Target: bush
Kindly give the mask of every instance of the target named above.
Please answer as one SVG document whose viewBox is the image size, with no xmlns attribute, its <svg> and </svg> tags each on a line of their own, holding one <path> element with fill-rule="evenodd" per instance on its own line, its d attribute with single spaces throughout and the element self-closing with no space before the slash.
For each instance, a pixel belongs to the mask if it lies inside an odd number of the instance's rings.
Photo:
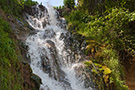
<svg viewBox="0 0 135 90">
<path fill-rule="evenodd" d="M 122 80 L 123 73 L 121 73 L 122 71 L 120 60 L 121 59 L 118 53 L 122 52 L 126 52 L 129 54 L 134 56 L 135 54 L 135 38 L 134 33 L 135 25 L 134 27 L 135 21 L 135 12 L 131 12 L 122 8 L 114 8 L 103 16 L 97 15 L 90 15 L 86 13 L 79 11 L 72 11 L 66 18 L 68 22 L 68 26 L 71 31 L 80 34 L 85 37 L 86 41 L 87 39 L 87 44 L 88 44 L 86 48 L 87 50 L 86 52 L 95 63 L 99 63 L 99 64 L 107 66 L 112 72 L 109 78 L 110 79 L 110 83 L 114 83 L 116 85 L 117 89 L 118 90 L 126 90 L 127 88 Z"/>
<path fill-rule="evenodd" d="M 30 0 L 0 0 L 0 7 L 3 11 L 12 15 L 19 16 L 20 16 L 21 13 L 24 7 L 24 5 L 29 6 L 37 5 L 38 3 L 34 1 Z"/>
<path fill-rule="evenodd" d="M 65 6 L 71 9 L 74 8 L 75 2 L 74 0 L 64 0 L 63 4 L 64 2 L 64 6 Z"/>
<path fill-rule="evenodd" d="M 23 5 L 21 1 L 19 0 L 0 0 L 0 8 L 7 13 L 17 16 L 19 16 L 19 12 L 20 14 L 22 9 L 23 9 Z"/>
<path fill-rule="evenodd" d="M 135 10 L 135 0 L 78 0 L 79 4 L 78 5 L 79 9 L 82 9 L 83 11 L 88 12 L 88 13 L 93 15 L 98 14 L 103 15 L 106 10 L 107 10 L 107 11 L 112 9 L 113 8 L 125 8 L 132 12 L 133 11 Z"/>
<path fill-rule="evenodd" d="M 87 38 L 91 39 L 103 44 L 109 45 L 117 50 L 125 50 L 132 51 L 128 53 L 135 53 L 135 45 L 132 43 L 135 43 L 135 39 L 134 34 L 133 36 L 135 25 L 134 27 L 135 19 L 135 13 L 133 12 L 131 13 L 127 10 L 121 9 L 114 8 L 116 9 L 112 9 L 112 12 L 104 16 L 100 16 L 96 15 L 95 16 L 89 15 L 80 11 L 72 11 L 70 15 L 66 16 L 66 18 L 69 23 L 69 28 L 82 35 L 86 37 Z"/>
<path fill-rule="evenodd" d="M 24 5 L 29 6 L 33 6 L 38 4 L 38 2 L 36 1 L 29 0 L 25 0 Z"/>
</svg>

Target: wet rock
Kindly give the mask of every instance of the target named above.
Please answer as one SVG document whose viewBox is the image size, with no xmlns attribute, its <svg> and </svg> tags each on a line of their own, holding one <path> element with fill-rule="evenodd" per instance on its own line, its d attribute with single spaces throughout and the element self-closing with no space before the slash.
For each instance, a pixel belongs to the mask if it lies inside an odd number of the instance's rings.
<svg viewBox="0 0 135 90">
<path fill-rule="evenodd" d="M 46 73 L 50 73 L 51 69 L 51 66 L 48 64 L 50 63 L 48 57 L 44 55 L 41 56 L 42 63 L 42 67 L 44 72 Z"/>
<path fill-rule="evenodd" d="M 24 23 L 22 22 L 18 19 L 16 19 L 16 21 L 19 25 L 20 27 L 24 27 Z"/>
<path fill-rule="evenodd" d="M 62 33 L 59 39 L 61 40 L 65 38 L 65 35 L 66 34 Z"/>
<path fill-rule="evenodd" d="M 30 23 L 31 21 L 31 25 L 37 28 L 41 28 L 44 29 L 48 23 L 49 26 L 49 16 L 47 8 L 42 5 L 36 5 L 31 7 L 25 6 L 24 9 L 25 15 L 24 16 Z"/>
<path fill-rule="evenodd" d="M 47 9 L 42 5 L 37 5 L 33 6 L 32 7 L 30 6 L 24 6 L 24 8 L 23 12 L 27 13 L 28 14 L 33 16 L 37 16 L 37 15 L 39 11 L 37 7 L 39 7 L 42 12 L 47 12 Z"/>
<path fill-rule="evenodd" d="M 33 79 L 37 86 L 37 88 L 40 88 L 40 84 L 42 84 L 41 79 L 40 77 L 34 74 L 32 74 L 31 79 Z"/>
<path fill-rule="evenodd" d="M 25 5 L 24 8 L 23 12 L 30 14 L 28 15 L 33 15 L 32 11 L 33 13 L 32 8 L 33 7 L 27 6 Z"/>
<path fill-rule="evenodd" d="M 50 40 L 47 40 L 46 43 L 49 44 L 50 47 L 52 47 L 52 49 L 56 49 L 55 44 L 55 43 Z"/>
<path fill-rule="evenodd" d="M 44 22 L 42 22 L 42 25 L 44 29 L 48 23 L 49 25 L 49 22 L 45 20 L 44 19 Z"/>
<path fill-rule="evenodd" d="M 74 67 L 75 69 L 77 79 L 81 82 L 83 81 L 84 83 L 84 87 L 87 88 L 91 88 L 92 86 L 92 90 L 98 90 L 96 89 L 95 88 L 94 86 L 96 85 L 92 82 L 92 75 L 91 77 L 92 73 L 91 75 L 91 70 L 90 68 L 88 74 L 85 70 L 86 67 L 85 67 L 83 63 L 80 63 L 78 66 Z"/>
<path fill-rule="evenodd" d="M 56 52 L 56 48 L 54 43 L 52 41 L 48 40 L 47 42 L 49 42 L 47 44 L 49 52 L 46 52 L 44 49 L 42 56 L 41 54 L 42 66 L 43 70 L 45 73 L 49 73 L 49 76 L 55 78 L 57 80 L 58 80 L 58 76 L 57 73 L 59 72 L 57 72 L 59 68 L 59 65 L 57 61 L 59 61 L 57 59 L 58 57 Z"/>
<path fill-rule="evenodd" d="M 44 11 L 47 10 L 44 6 L 40 4 L 38 7 L 42 10 L 40 11 Z"/>
<path fill-rule="evenodd" d="M 44 88 L 40 88 L 40 90 L 52 90 L 46 85 Z"/>
<path fill-rule="evenodd" d="M 30 35 L 34 35 L 38 32 L 35 30 L 31 30 L 29 34 Z"/>
<path fill-rule="evenodd" d="M 50 40 L 48 40 L 46 41 L 48 45 L 48 49 L 50 53 L 49 52 L 49 57 L 46 51 L 42 51 L 44 52 L 41 57 L 42 63 L 42 67 L 44 72 L 50 74 L 48 75 L 56 80 L 61 82 L 65 85 L 69 87 L 70 87 L 70 83 L 66 80 L 65 75 L 65 73 L 61 70 L 60 65 L 61 64 L 57 61 L 59 61 L 58 58 L 59 60 L 57 53 L 55 43 Z M 44 54 L 45 53 L 47 54 Z"/>
<path fill-rule="evenodd" d="M 23 42 L 19 43 L 22 45 L 20 46 L 26 50 L 28 49 L 28 46 Z"/>
<path fill-rule="evenodd" d="M 45 31 L 43 37 L 44 38 L 52 38 L 56 35 L 54 31 L 52 30 L 54 29 L 48 29 L 46 30 Z"/>
<path fill-rule="evenodd" d="M 62 29 L 66 29 L 66 24 L 67 26 L 66 20 L 64 18 L 60 18 L 59 22 L 60 20 L 60 24 L 59 27 L 60 25 Z"/>
</svg>

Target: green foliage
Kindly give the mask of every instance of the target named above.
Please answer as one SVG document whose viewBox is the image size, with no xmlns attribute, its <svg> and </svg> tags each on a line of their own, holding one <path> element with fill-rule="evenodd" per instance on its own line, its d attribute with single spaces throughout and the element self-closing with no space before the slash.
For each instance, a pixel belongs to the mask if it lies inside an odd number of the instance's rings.
<svg viewBox="0 0 135 90">
<path fill-rule="evenodd" d="M 79 9 L 83 10 L 84 12 L 88 12 L 90 14 L 94 14 L 92 13 L 96 12 L 97 8 L 98 8 L 102 9 L 98 6 L 100 1 L 101 0 L 99 0 L 95 2 L 95 0 L 78 0 L 79 4 L 78 7 L 79 5 Z"/>
<path fill-rule="evenodd" d="M 19 14 L 19 12 L 20 14 L 23 7 L 23 5 L 22 1 L 18 0 L 0 0 L 0 8 L 7 13 L 11 13 L 10 14 L 18 16 Z"/>
<path fill-rule="evenodd" d="M 68 29 L 72 31 L 74 33 L 80 34 L 84 37 L 85 37 L 87 44 L 88 44 L 86 48 L 86 53 L 94 63 L 95 65 L 94 69 L 90 68 L 96 73 L 96 75 L 100 74 L 102 77 L 107 86 L 112 83 L 116 86 L 115 90 L 127 90 L 127 87 L 122 79 L 124 76 L 122 65 L 121 66 L 120 60 L 122 60 L 120 54 L 121 52 L 125 53 L 125 52 L 134 57 L 135 55 L 135 35 L 134 37 L 135 29 L 135 10 L 134 12 L 135 6 L 135 0 L 78 0 L 79 3 L 76 11 L 72 11 L 70 14 L 65 16 L 65 17 L 68 22 Z M 87 61 L 86 63 L 85 61 L 86 66 L 89 67 L 92 65 L 92 62 Z M 108 75 L 103 75 L 106 73 L 111 73 Z M 100 81 L 102 79 L 101 78 L 96 81 L 94 82 Z M 101 65 L 106 67 L 108 68 L 102 68 Z M 104 83 L 100 82 L 98 84 L 102 84 Z M 103 70 L 104 69 L 104 72 L 100 72 Z M 104 90 L 101 85 L 100 87 Z"/>
<path fill-rule="evenodd" d="M 109 10 L 109 12 L 108 12 L 102 16 L 98 15 L 100 14 L 94 15 L 89 15 L 86 11 L 85 14 L 82 10 L 72 11 L 66 18 L 68 22 L 68 27 L 72 32 L 80 34 L 85 37 L 87 44 L 88 44 L 86 48 L 87 50 L 87 52 L 86 52 L 89 56 L 90 58 L 94 59 L 94 62 L 97 63 L 107 66 L 111 71 L 111 73 L 109 77 L 108 75 L 103 77 L 105 81 L 105 83 L 108 79 L 110 84 L 113 83 L 116 85 L 117 89 L 118 90 L 127 90 L 127 86 L 125 86 L 124 81 L 123 81 L 121 76 L 123 76 L 123 70 L 119 60 L 120 58 L 121 57 L 117 54 L 122 51 L 129 53 L 127 54 L 129 54 L 134 56 L 135 52 L 135 40 L 134 33 L 135 25 L 134 27 L 135 21 L 135 12 L 131 12 L 128 10 L 121 8 L 116 8 Z M 91 64 L 88 62 L 86 62 L 87 66 L 90 66 L 87 64 Z"/>
<path fill-rule="evenodd" d="M 0 0 L 0 7 L 3 11 L 12 15 L 19 16 L 22 11 L 24 7 L 24 5 L 28 6 L 32 6 L 38 4 L 37 2 L 30 0 Z"/>
<path fill-rule="evenodd" d="M 98 13 L 98 14 L 102 15 L 107 9 L 107 11 L 112 9 L 113 8 L 125 8 L 129 10 L 130 11 L 134 11 L 135 7 L 135 0 L 78 0 L 79 4 L 79 6 L 78 4 L 79 9 L 83 10 L 84 12 L 88 12 L 89 14 L 93 14 L 93 15 Z"/>
<path fill-rule="evenodd" d="M 104 58 L 104 59 L 108 59 L 103 61 L 105 62 L 102 62 L 106 65 L 108 65 L 108 67 L 112 70 L 112 74 L 110 74 L 109 81 L 110 79 L 110 83 L 114 83 L 117 87 L 117 90 L 127 90 L 127 88 L 124 83 L 124 81 L 122 81 L 122 77 L 120 76 L 123 76 L 123 70 L 121 65 L 120 64 L 119 59 L 118 61 L 118 56 L 116 51 L 111 49 L 104 49 L 102 53 Z"/>
<path fill-rule="evenodd" d="M 90 18 L 87 18 L 88 14 L 87 13 L 83 13 L 83 12 L 78 10 L 76 11 L 72 11 L 69 15 L 65 16 L 66 19 L 68 23 L 68 28 L 69 30 L 73 30 L 75 33 L 79 31 L 77 30 L 82 30 L 86 27 L 86 23 L 90 20 L 87 20 Z"/>
<path fill-rule="evenodd" d="M 52 7 L 55 9 L 64 9 L 66 7 L 62 6 L 58 6 L 60 7 Z"/>
<path fill-rule="evenodd" d="M 92 70 L 93 74 L 96 74 L 97 81 L 94 81 L 94 83 L 95 83 L 100 87 L 97 89 L 102 90 L 102 89 L 104 90 L 105 87 L 104 86 L 108 87 L 109 89 L 109 84 L 110 84 L 114 83 L 115 85 L 114 89 L 117 90 L 127 90 L 127 87 L 122 79 L 121 75 L 122 77 L 123 75 L 123 70 L 121 65 L 120 64 L 119 59 L 118 61 L 118 56 L 116 51 L 112 49 L 103 48 L 100 52 L 101 55 L 104 60 L 99 64 L 98 59 L 100 60 L 102 58 L 96 57 L 93 58 L 96 59 L 91 61 L 91 60 L 85 62 L 84 64 L 89 68 L 91 68 L 91 72 Z"/>
<path fill-rule="evenodd" d="M 22 81 L 20 77 L 19 67 L 18 63 L 19 65 L 19 61 L 17 57 L 17 53 L 15 51 L 13 40 L 10 39 L 8 33 L 10 32 L 11 34 L 11 30 L 7 22 L 0 18 L 0 82 L 1 82 L 0 86 L 1 90 L 20 90 L 22 89 L 22 85 L 21 87 L 20 81 Z"/>
<path fill-rule="evenodd" d="M 63 1 L 64 5 L 65 6 L 71 9 L 74 8 L 75 2 L 74 0 L 65 0 Z"/>
<path fill-rule="evenodd" d="M 29 6 L 33 6 L 38 4 L 38 2 L 36 1 L 29 0 L 25 0 L 24 5 Z"/>
<path fill-rule="evenodd" d="M 106 0 L 104 1 L 106 10 L 112 8 L 121 8 L 119 7 L 124 8 L 125 8 L 129 10 L 130 11 L 134 11 L 135 8 L 134 4 L 135 6 L 135 0 Z"/>
<path fill-rule="evenodd" d="M 104 16 L 100 16 L 96 15 L 95 16 L 89 15 L 78 10 L 79 11 L 74 11 L 68 16 L 66 18 L 69 23 L 68 28 L 69 28 L 75 31 L 72 32 L 76 32 L 80 34 L 81 34 L 87 38 L 91 39 L 89 40 L 94 40 L 98 43 L 106 45 L 111 45 L 109 46 L 118 50 L 124 50 L 129 51 L 133 54 L 135 49 L 135 45 L 133 44 L 135 39 L 134 35 L 133 34 L 134 32 L 135 14 L 134 12 L 130 13 L 129 11 L 121 9 L 119 9 L 115 8 L 117 9 L 112 9 L 112 12 Z M 74 28 L 75 27 L 77 28 Z"/>
</svg>

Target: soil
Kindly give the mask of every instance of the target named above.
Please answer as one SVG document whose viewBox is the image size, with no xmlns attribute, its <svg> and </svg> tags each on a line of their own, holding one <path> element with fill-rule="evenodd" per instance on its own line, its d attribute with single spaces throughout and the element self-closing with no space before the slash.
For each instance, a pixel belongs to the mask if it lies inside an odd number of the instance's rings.
<svg viewBox="0 0 135 90">
<path fill-rule="evenodd" d="M 124 61 L 123 64 L 124 68 L 125 76 L 126 85 L 128 86 L 129 90 L 135 90 L 135 57 L 129 56 L 127 56 Z"/>
</svg>

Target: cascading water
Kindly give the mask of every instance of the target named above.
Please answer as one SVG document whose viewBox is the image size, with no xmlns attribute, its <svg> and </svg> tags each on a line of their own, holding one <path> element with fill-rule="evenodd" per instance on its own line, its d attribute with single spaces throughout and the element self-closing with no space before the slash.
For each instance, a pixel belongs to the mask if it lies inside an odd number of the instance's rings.
<svg viewBox="0 0 135 90">
<path fill-rule="evenodd" d="M 26 46 L 27 44 L 29 48 L 28 51 L 28 56 L 29 56 L 31 61 L 30 65 L 33 71 L 33 73 L 37 75 L 41 78 L 42 82 L 41 87 L 40 85 L 40 90 L 93 90 L 89 87 L 84 87 L 84 82 L 79 76 L 78 78 L 76 74 L 75 67 L 76 67 L 80 65 L 79 63 L 76 63 L 76 61 L 72 54 L 72 50 L 69 48 L 67 47 L 70 47 L 68 43 L 69 39 L 70 39 L 71 35 L 68 31 L 65 30 L 65 20 L 63 19 L 59 19 L 59 18 L 56 12 L 53 8 L 53 7 L 48 6 L 48 8 L 47 9 L 42 7 L 42 8 L 38 5 L 31 8 L 33 8 L 34 15 L 32 15 L 26 14 L 27 20 L 27 21 L 31 27 L 35 29 L 35 33 L 29 36 L 26 41 Z"/>
</svg>

